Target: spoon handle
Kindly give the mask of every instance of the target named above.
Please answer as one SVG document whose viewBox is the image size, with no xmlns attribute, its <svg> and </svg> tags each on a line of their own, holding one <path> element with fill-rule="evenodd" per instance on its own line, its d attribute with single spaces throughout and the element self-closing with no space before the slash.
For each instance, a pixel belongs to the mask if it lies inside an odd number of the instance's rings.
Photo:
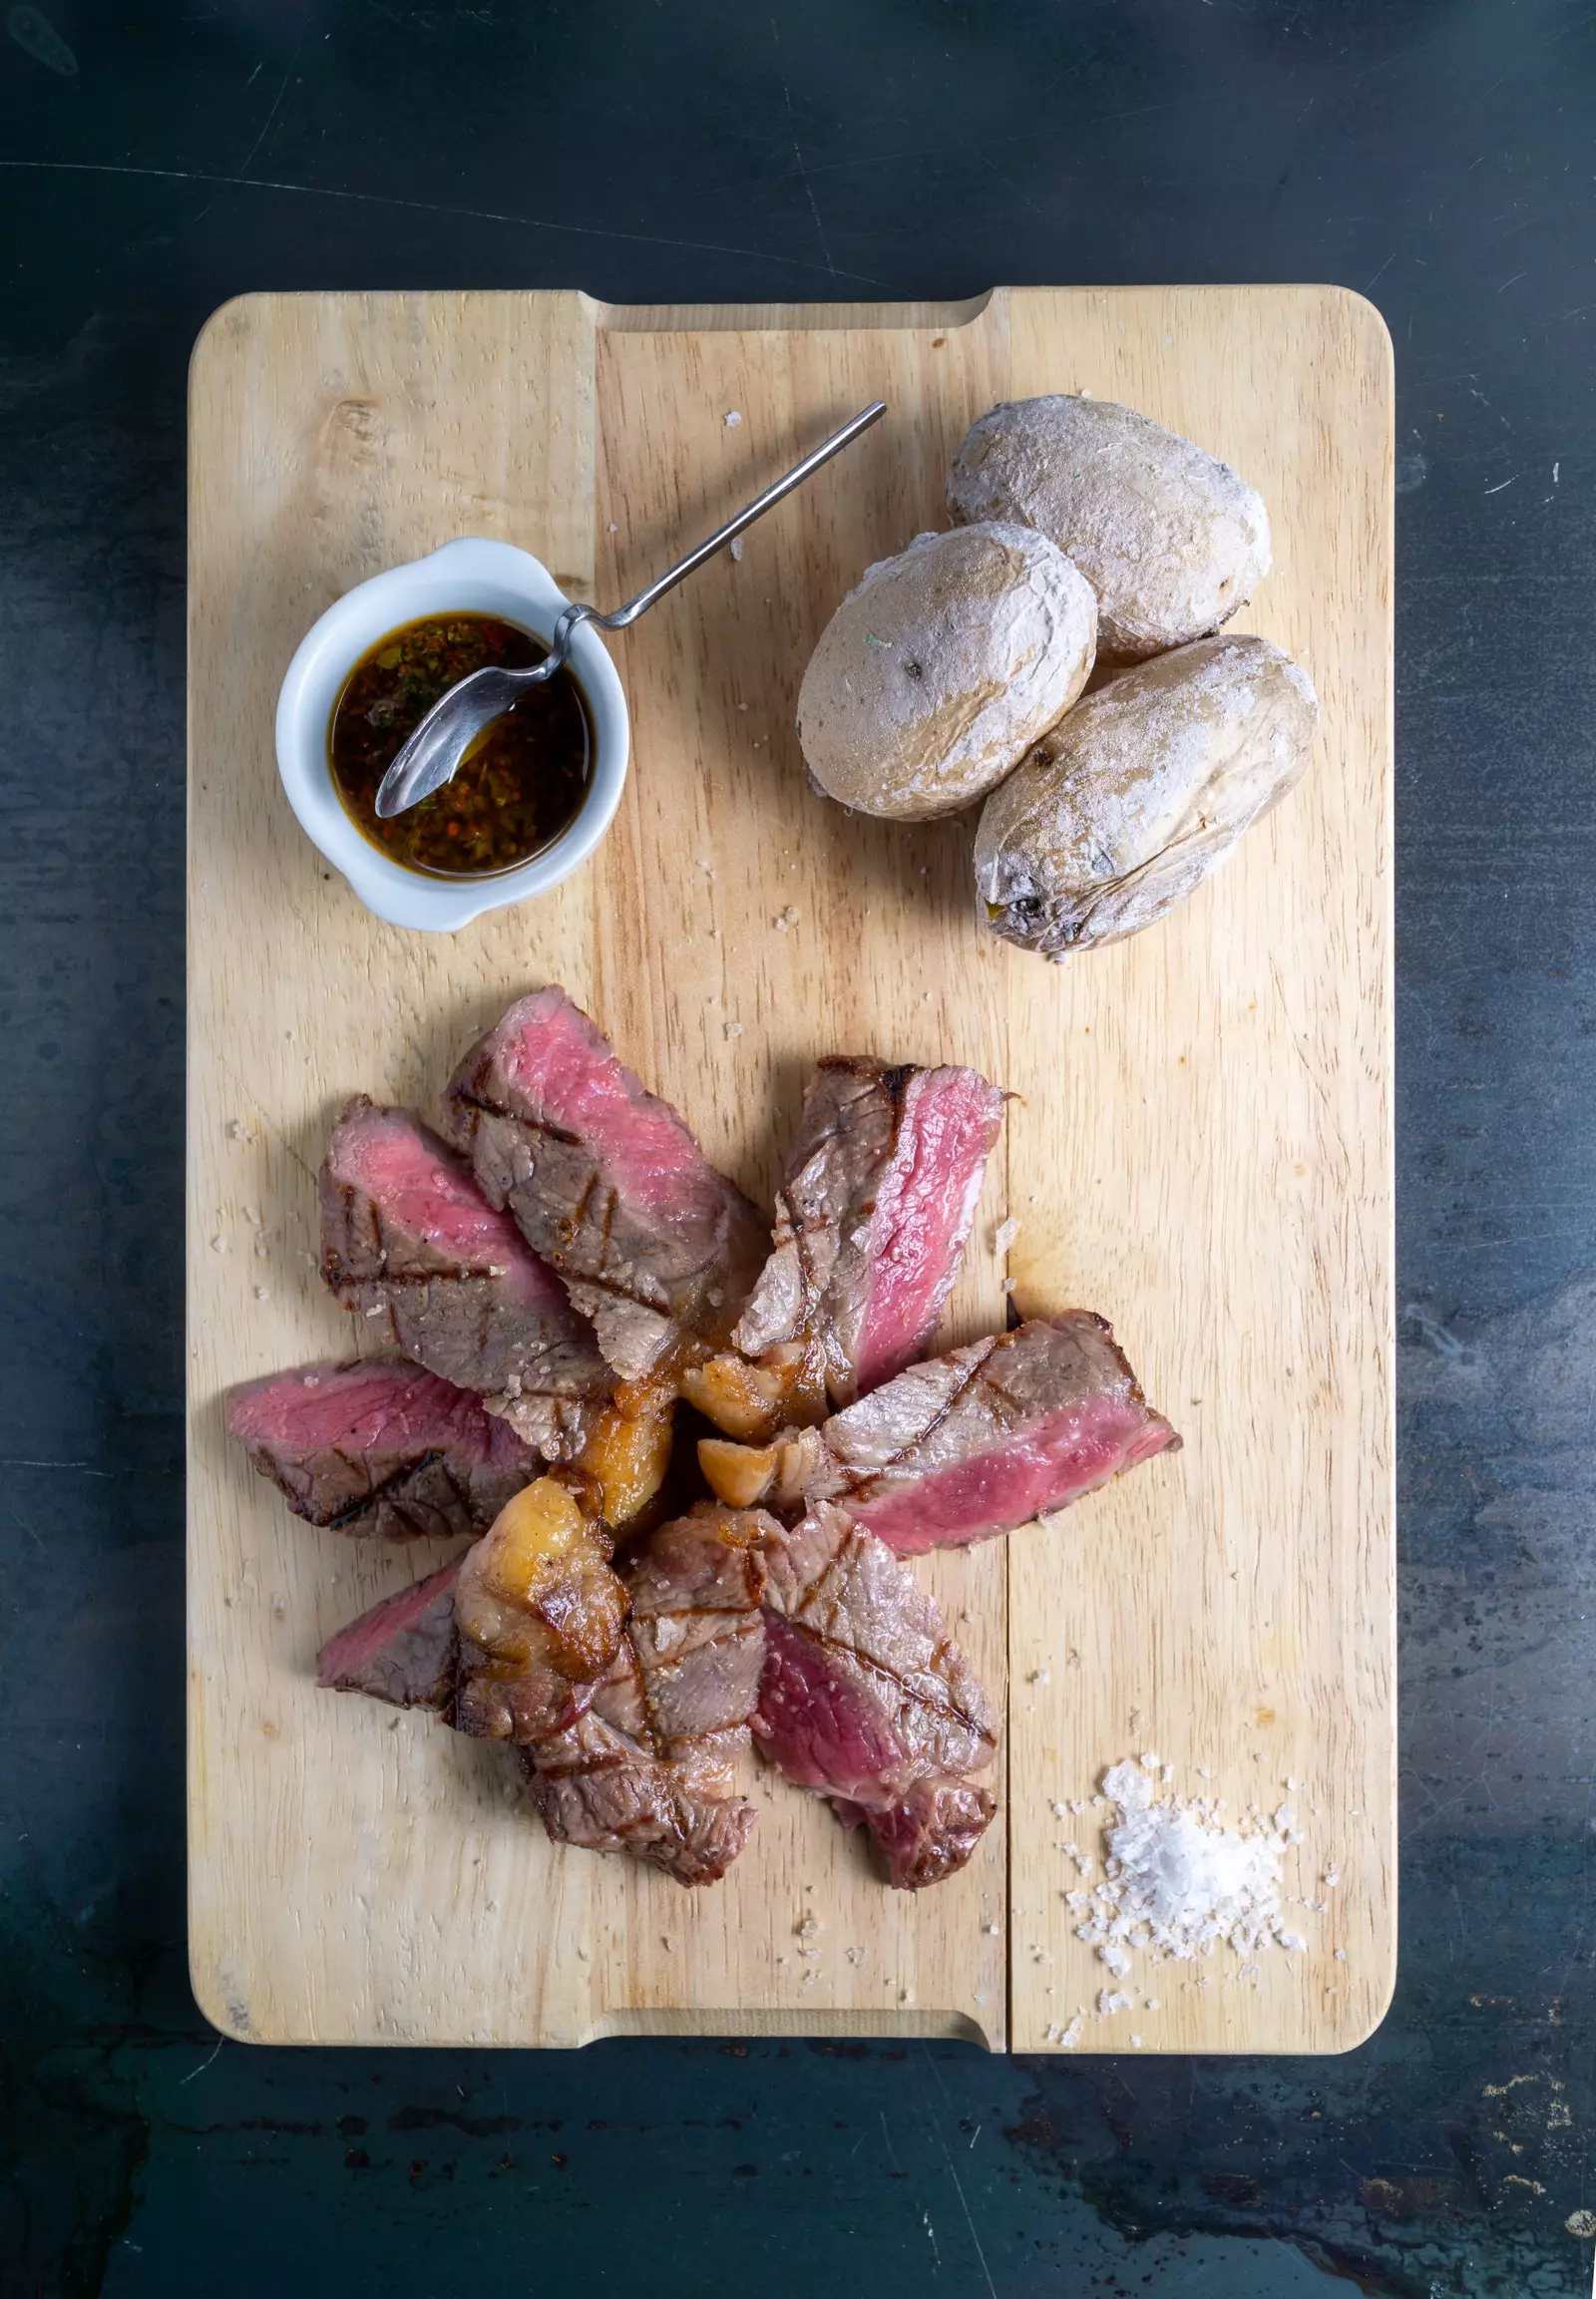
<svg viewBox="0 0 1596 2299">
<path fill-rule="evenodd" d="M 650 606 L 883 416 L 887 404 L 879 400 L 860 412 L 715 532 L 621 607 L 608 613 L 587 613 L 582 616 L 610 631 L 627 627 Z"/>
</svg>

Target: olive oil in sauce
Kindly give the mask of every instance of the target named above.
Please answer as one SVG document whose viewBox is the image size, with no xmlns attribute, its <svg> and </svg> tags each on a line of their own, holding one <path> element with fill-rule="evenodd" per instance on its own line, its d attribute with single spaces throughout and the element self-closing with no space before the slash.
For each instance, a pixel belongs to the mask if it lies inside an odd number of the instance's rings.
<svg viewBox="0 0 1596 2299">
<path fill-rule="evenodd" d="M 589 793 L 594 738 L 586 699 L 569 665 L 525 693 L 478 737 L 451 782 L 408 811 L 385 821 L 375 813 L 376 793 L 387 769 L 424 715 L 447 689 L 481 667 L 531 668 L 548 649 L 520 628 L 489 614 L 461 612 L 423 618 L 392 631 L 368 650 L 349 675 L 334 711 L 328 740 L 332 781 L 345 810 L 369 842 L 402 866 L 430 877 L 483 876 L 509 871 L 544 851 L 571 826 Z"/>
</svg>

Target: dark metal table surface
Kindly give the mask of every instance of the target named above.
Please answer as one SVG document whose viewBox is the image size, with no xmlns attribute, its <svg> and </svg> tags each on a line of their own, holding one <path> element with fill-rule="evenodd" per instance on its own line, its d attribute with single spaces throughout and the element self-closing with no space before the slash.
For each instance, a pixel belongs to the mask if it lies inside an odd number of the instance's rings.
<svg viewBox="0 0 1596 2299">
<path fill-rule="evenodd" d="M 3 1288 L 4 1760 L 0 2291 L 142 2299 L 590 2289 L 654 2293 L 1311 2294 L 1338 2277 L 1376 2294 L 1584 2294 L 1596 2231 L 1591 1438 L 1596 1395 L 1596 743 L 1593 710 L 1596 13 L 1586 0 L 192 0 L 11 6 L 0 46 L 0 192 L 11 220 L 0 312 L 0 628 L 5 676 Z M 208 309 L 245 287 L 578 284 L 616 300 L 961 296 L 997 281 L 1344 281 L 1381 304 L 1397 347 L 1402 1945 L 1396 2006 L 1369 2045 L 1337 2061 L 994 2060 L 958 2046 L 614 2042 L 576 2056 L 275 2051 L 218 2044 L 187 1992 L 183 1912 L 182 1335 L 184 390 L 188 347 Z"/>
</svg>

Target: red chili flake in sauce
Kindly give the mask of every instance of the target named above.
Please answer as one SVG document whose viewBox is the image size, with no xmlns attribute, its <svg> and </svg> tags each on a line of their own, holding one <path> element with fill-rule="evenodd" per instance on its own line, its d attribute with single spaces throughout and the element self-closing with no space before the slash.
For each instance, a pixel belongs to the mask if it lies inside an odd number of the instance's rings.
<svg viewBox="0 0 1596 2299">
<path fill-rule="evenodd" d="M 525 693 L 481 735 L 450 783 L 401 815 L 384 821 L 375 815 L 375 794 L 387 769 L 423 716 L 450 686 L 482 667 L 529 668 L 548 652 L 540 641 L 508 622 L 487 614 L 463 612 L 420 619 L 388 633 L 362 657 L 350 674 L 336 705 L 329 734 L 329 761 L 333 782 L 346 811 L 369 842 L 404 867 L 426 875 L 481 876 L 510 870 L 545 850 L 573 823 L 587 795 L 592 771 L 593 733 L 585 697 L 569 666 Z"/>
</svg>

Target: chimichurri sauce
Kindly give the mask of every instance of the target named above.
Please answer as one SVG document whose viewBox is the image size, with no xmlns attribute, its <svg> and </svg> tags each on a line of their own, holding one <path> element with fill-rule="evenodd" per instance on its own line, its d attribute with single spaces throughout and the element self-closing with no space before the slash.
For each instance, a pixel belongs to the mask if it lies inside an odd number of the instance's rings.
<svg viewBox="0 0 1596 2299">
<path fill-rule="evenodd" d="M 483 613 L 463 612 L 419 619 L 392 631 L 369 649 L 350 674 L 335 708 L 328 742 L 332 780 L 346 811 L 369 841 L 401 866 L 430 876 L 480 876 L 508 871 L 544 851 L 572 824 L 585 800 L 591 778 L 593 738 L 585 697 L 569 666 L 524 694 L 480 736 L 451 782 L 415 807 L 386 821 L 376 817 L 374 800 L 385 771 L 429 708 L 451 686 L 477 669 L 531 667 L 548 652 L 541 642 L 507 622 Z"/>
</svg>

